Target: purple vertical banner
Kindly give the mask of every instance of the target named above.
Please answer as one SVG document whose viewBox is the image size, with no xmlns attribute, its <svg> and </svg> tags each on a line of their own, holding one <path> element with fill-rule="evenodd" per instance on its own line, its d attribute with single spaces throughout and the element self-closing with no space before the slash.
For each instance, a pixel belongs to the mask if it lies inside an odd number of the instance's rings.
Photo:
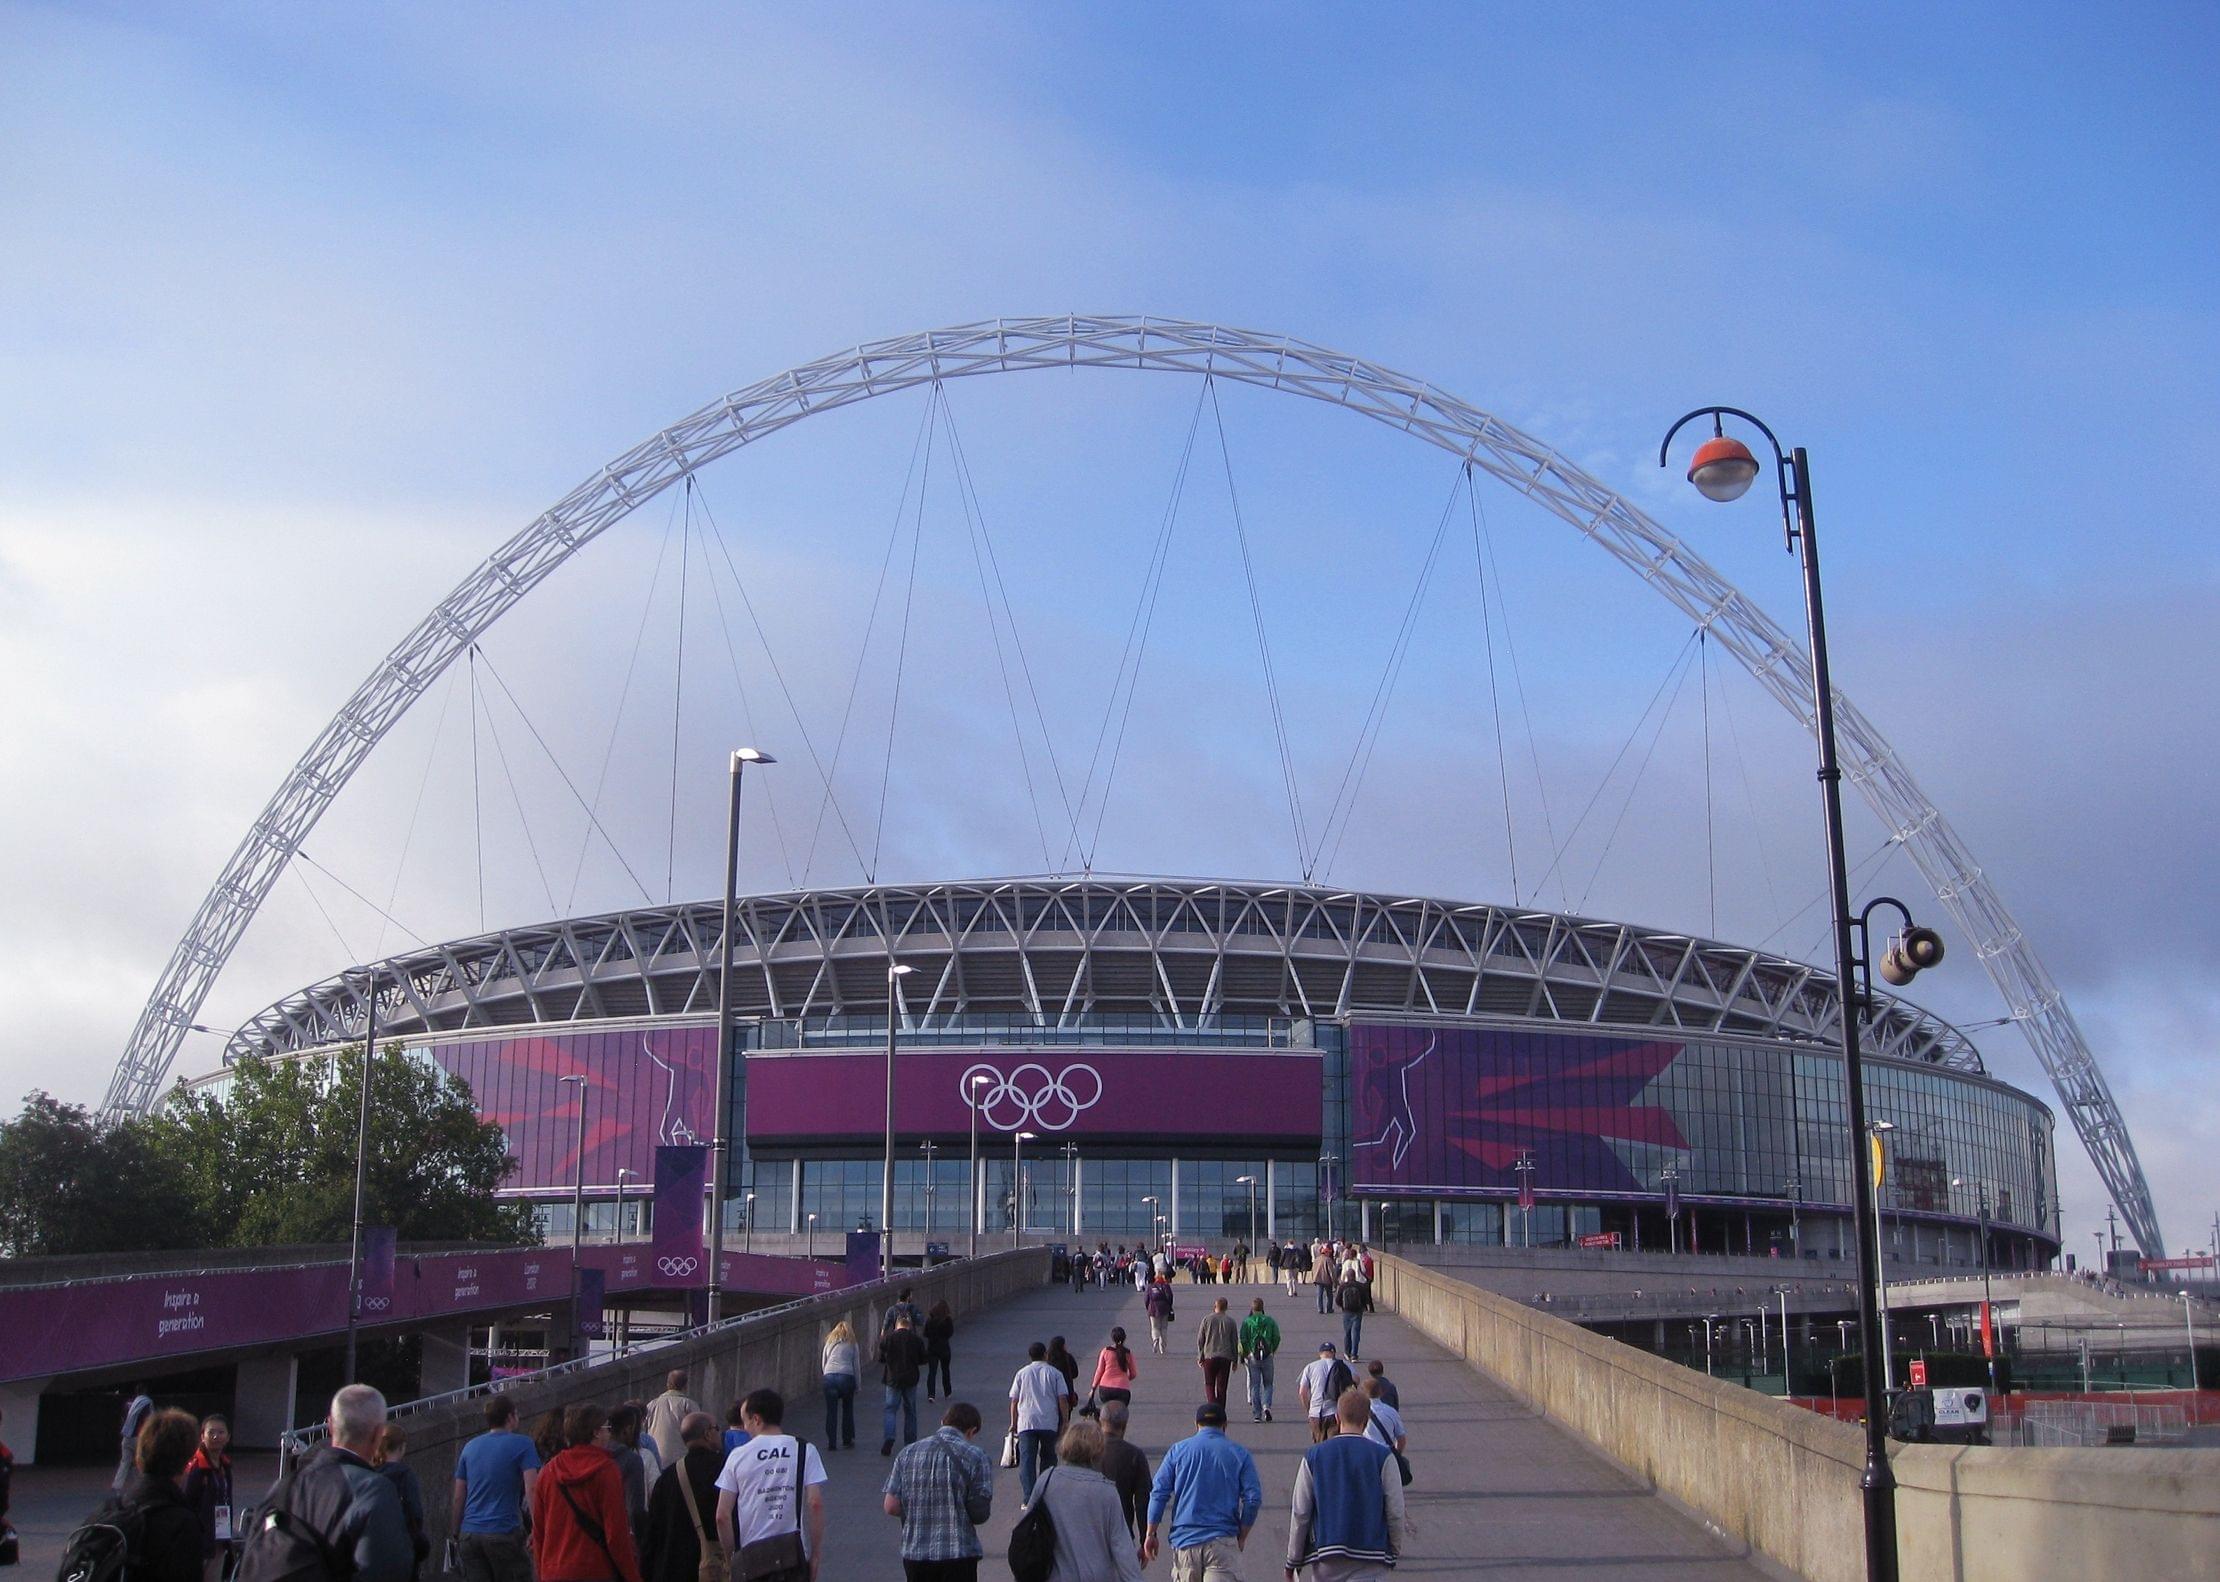
<svg viewBox="0 0 2220 1582">
<path fill-rule="evenodd" d="M 362 1255 L 360 1297 L 363 1322 L 377 1322 L 392 1317 L 394 1308 L 396 1275 L 397 1230 L 390 1226 L 373 1226 L 365 1228 Z"/>
<path fill-rule="evenodd" d="M 706 1284 L 702 1205 L 707 1176 L 709 1149 L 703 1145 L 660 1145 L 655 1152 L 655 1183 L 652 1216 L 652 1276 L 658 1286 Z"/>
<path fill-rule="evenodd" d="M 880 1236 L 876 1231 L 849 1231 L 846 1236 L 844 1265 L 850 1283 L 865 1283 L 879 1278 L 881 1265 Z"/>
<path fill-rule="evenodd" d="M 577 1285 L 575 1328 L 580 1336 L 591 1339 L 601 1339 L 605 1332 L 604 1316 L 605 1274 L 601 1269 L 581 1267 L 575 1273 Z"/>
</svg>

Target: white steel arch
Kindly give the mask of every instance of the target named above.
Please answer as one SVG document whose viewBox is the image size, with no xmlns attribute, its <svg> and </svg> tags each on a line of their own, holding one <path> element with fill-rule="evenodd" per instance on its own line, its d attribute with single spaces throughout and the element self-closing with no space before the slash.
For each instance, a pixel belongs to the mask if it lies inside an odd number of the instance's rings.
<svg viewBox="0 0 2220 1582">
<path fill-rule="evenodd" d="M 709 404 L 618 457 L 509 539 L 449 594 L 377 665 L 309 746 L 225 865 L 153 988 L 112 1078 L 103 1109 L 110 1115 L 148 1108 L 184 1034 L 248 922 L 339 790 L 411 704 L 502 615 L 586 543 L 701 466 L 818 412 L 951 378 L 1052 368 L 1111 367 L 1202 374 L 1338 405 L 1437 446 L 1524 494 L 1580 531 L 1708 631 L 1808 730 L 1814 714 L 1808 657 L 1798 642 L 1732 584 L 1653 520 L 1548 446 L 1430 384 L 1303 341 L 1218 326 L 1159 318 L 1066 316 L 982 322 L 874 342 L 772 376 Z M 1905 848 L 1967 938 L 2050 1076 L 2106 1187 L 2148 1256 L 2162 1248 L 2155 1208 L 2122 1116 L 2064 998 L 1980 866 L 1872 723 L 1838 690 L 1835 705 L 1845 774 Z"/>
</svg>

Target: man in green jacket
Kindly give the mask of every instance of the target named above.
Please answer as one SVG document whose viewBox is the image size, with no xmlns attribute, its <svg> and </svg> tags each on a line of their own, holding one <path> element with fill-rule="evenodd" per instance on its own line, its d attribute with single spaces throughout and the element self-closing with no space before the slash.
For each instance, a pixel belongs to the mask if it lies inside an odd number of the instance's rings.
<svg viewBox="0 0 2220 1582">
<path fill-rule="evenodd" d="M 1248 1398 L 1254 1422 L 1272 1422 L 1275 1353 L 1282 1342 L 1280 1327 L 1265 1310 L 1264 1299 L 1253 1298 L 1251 1310 L 1242 1321 L 1239 1333 L 1240 1355 L 1246 1370 Z"/>
</svg>

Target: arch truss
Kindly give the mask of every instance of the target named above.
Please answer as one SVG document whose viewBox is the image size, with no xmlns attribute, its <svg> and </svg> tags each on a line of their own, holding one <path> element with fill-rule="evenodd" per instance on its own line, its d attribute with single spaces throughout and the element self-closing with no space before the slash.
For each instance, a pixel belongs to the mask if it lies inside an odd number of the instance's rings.
<svg viewBox="0 0 2220 1582">
<path fill-rule="evenodd" d="M 1067 316 L 982 322 L 870 343 L 775 375 L 702 407 L 609 463 L 503 544 L 414 627 L 355 690 L 298 761 L 225 865 L 158 978 L 109 1084 L 106 1114 L 147 1109 L 185 1033 L 249 921 L 338 792 L 405 711 L 509 609 L 599 534 L 705 465 L 816 413 L 960 377 L 1064 368 L 1123 368 L 1203 375 L 1337 405 L 1438 447 L 1523 494 L 1579 531 L 1711 634 L 1807 731 L 1815 726 L 1808 656 L 1791 634 L 1662 526 L 1544 443 L 1428 383 L 1303 341 L 1206 324 L 1157 318 Z M 2064 997 L 1979 864 L 1871 721 L 1838 691 L 1835 704 L 1845 775 L 1912 858 L 1977 955 L 2052 1081 L 2105 1186 L 2147 1255 L 2162 1247 L 2154 1205 L 2119 1107 Z"/>
</svg>

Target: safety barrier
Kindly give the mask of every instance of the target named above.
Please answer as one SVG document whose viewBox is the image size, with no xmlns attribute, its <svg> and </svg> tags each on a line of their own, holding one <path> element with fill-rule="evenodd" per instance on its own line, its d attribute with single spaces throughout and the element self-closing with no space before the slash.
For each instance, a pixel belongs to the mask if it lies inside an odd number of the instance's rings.
<svg viewBox="0 0 2220 1582">
<path fill-rule="evenodd" d="M 1815 1582 L 1857 1582 L 1864 1575 L 1860 1484 L 1864 1451 L 1860 1429 L 1690 1370 L 1442 1274 L 1391 1256 L 1379 1259 L 1375 1300 L 1694 1513 L 1721 1537 Z M 1904 1582 L 1965 1582 L 1968 1578 L 2116 1575 L 2127 1556 L 2139 1577 L 2220 1578 L 2220 1450 L 2139 1448 L 2033 1449 L 1897 1445 L 1890 1458 L 1898 1481 L 1899 1569 Z"/>
</svg>

